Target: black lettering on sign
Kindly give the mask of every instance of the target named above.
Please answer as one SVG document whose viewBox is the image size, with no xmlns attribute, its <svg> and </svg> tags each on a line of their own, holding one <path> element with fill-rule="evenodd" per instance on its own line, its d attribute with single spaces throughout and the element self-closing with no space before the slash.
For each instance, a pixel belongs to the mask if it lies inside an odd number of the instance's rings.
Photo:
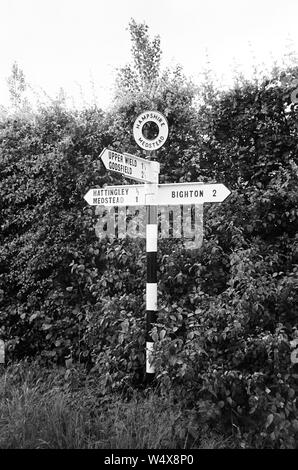
<svg viewBox="0 0 298 470">
<path fill-rule="evenodd" d="M 213 197 L 216 197 L 216 190 L 214 188 L 213 193 Z"/>
</svg>

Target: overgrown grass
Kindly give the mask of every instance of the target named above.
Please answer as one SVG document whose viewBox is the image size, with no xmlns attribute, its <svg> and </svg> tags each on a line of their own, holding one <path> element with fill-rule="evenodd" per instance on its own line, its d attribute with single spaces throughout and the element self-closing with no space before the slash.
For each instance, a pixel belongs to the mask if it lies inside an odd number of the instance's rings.
<svg viewBox="0 0 298 470">
<path fill-rule="evenodd" d="M 218 448 L 233 447 L 232 442 L 198 424 L 194 410 L 183 409 L 169 397 L 161 397 L 153 390 L 148 393 L 134 392 L 129 400 L 116 393 L 102 397 L 94 383 L 90 385 L 87 380 L 75 381 L 75 372 L 66 372 L 64 368 L 42 369 L 35 363 L 31 364 L 25 362 L 10 367 L 0 376 L 0 448 L 45 448 L 66 449 L 70 448 L 139 449 Z"/>
</svg>

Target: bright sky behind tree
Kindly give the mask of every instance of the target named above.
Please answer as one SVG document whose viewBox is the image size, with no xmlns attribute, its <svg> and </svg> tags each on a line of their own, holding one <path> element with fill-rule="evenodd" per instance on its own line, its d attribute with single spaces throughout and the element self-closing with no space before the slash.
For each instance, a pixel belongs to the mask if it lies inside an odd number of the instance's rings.
<svg viewBox="0 0 298 470">
<path fill-rule="evenodd" d="M 271 64 L 275 59 L 279 64 L 289 47 L 298 51 L 298 0 L 292 0 L 107 0 L 1 0 L 0 11 L 0 104 L 8 105 L 9 97 L 6 81 L 15 60 L 23 70 L 27 81 L 37 90 L 40 86 L 53 98 L 62 86 L 78 106 L 82 105 L 82 95 L 87 102 L 93 100 L 92 81 L 99 106 L 106 107 L 109 103 L 115 76 L 115 69 L 131 61 L 131 45 L 128 24 L 131 18 L 147 24 L 151 38 L 159 34 L 161 38 L 162 66 L 181 64 L 185 73 L 196 81 L 204 65 L 207 49 L 211 65 L 222 82 L 229 83 L 233 63 L 237 62 L 246 75 L 250 75 L 253 63 Z"/>
</svg>

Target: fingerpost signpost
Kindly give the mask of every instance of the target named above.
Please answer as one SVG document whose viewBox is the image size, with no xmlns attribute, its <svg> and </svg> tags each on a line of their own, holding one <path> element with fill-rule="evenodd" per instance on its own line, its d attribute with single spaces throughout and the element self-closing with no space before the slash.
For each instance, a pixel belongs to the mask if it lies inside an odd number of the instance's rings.
<svg viewBox="0 0 298 470">
<path fill-rule="evenodd" d="M 136 142 L 146 153 L 147 159 L 135 156 L 124 152 L 123 154 L 106 148 L 101 152 L 100 157 L 106 169 L 119 173 L 128 178 L 145 184 L 114 186 L 89 189 L 84 198 L 89 205 L 100 206 L 146 206 L 146 250 L 147 266 L 146 289 L 146 379 L 148 383 L 153 379 L 155 371 L 153 356 L 154 343 L 150 333 L 157 318 L 157 250 L 158 228 L 157 210 L 159 205 L 167 205 L 202 204 L 206 202 L 221 202 L 229 196 L 230 192 L 223 184 L 206 184 L 198 182 L 163 184 L 158 184 L 160 168 L 158 161 L 150 160 L 151 155 L 156 159 L 156 151 L 166 142 L 169 130 L 167 120 L 162 113 L 155 111 L 145 111 L 136 118 L 133 127 L 133 135 Z M 153 124 L 158 131 L 153 138 L 148 138 L 148 125 Z"/>
</svg>

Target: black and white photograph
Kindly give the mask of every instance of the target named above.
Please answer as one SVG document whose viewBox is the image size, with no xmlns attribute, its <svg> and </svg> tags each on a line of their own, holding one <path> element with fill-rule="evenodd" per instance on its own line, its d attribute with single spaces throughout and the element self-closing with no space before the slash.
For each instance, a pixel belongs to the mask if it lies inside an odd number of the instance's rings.
<svg viewBox="0 0 298 470">
<path fill-rule="evenodd" d="M 212 462 L 227 465 L 258 461 L 270 451 L 298 450 L 298 2 L 294 0 L 0 0 L 0 450 L 79 450 L 97 455 L 97 464 L 109 467 L 181 466 L 207 468 Z"/>
</svg>

